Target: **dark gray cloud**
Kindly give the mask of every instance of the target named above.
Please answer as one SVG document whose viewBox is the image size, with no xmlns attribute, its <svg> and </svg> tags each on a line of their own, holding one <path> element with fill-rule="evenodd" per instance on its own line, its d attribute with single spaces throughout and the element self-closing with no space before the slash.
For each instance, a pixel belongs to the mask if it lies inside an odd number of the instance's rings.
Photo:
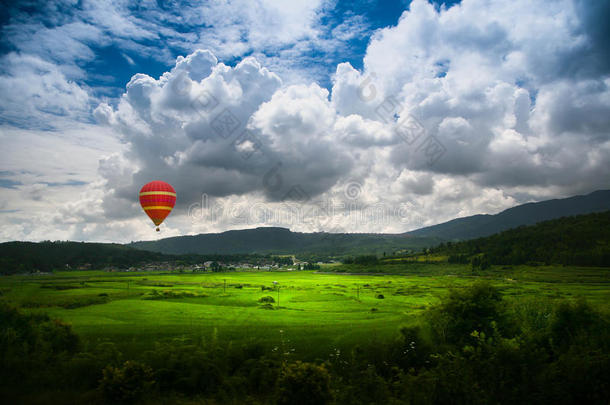
<svg viewBox="0 0 610 405">
<path fill-rule="evenodd" d="M 610 23 L 610 0 L 600 0 L 594 1 L 580 0 L 576 0 L 575 3 L 576 10 L 581 22 L 577 31 L 583 33 L 587 36 L 587 40 L 581 53 L 574 61 L 575 65 L 579 65 L 581 70 L 592 76 L 610 73 Z"/>
</svg>

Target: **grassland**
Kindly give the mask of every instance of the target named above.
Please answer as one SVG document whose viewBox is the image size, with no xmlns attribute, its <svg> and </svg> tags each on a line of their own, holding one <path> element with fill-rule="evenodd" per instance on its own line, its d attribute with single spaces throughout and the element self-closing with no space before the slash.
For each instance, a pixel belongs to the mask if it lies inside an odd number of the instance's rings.
<svg viewBox="0 0 610 405">
<path fill-rule="evenodd" d="M 0 278 L 1 299 L 31 312 L 43 312 L 70 323 L 86 344 L 94 345 L 102 341 L 114 341 L 126 354 L 153 347 L 155 341 L 173 338 L 203 340 L 216 340 L 234 344 L 258 342 L 277 350 L 287 350 L 298 358 L 314 358 L 327 355 L 334 348 L 394 339 L 400 326 L 417 322 L 417 315 L 445 295 L 449 288 L 461 288 L 471 284 L 475 278 L 486 278 L 501 290 L 506 298 L 525 301 L 545 296 L 553 299 L 583 297 L 596 306 L 607 311 L 610 300 L 610 268 L 546 267 L 496 267 L 473 276 L 468 266 L 418 263 L 385 266 L 390 275 L 355 274 L 380 270 L 361 266 L 345 266 L 325 267 L 321 271 L 277 272 L 181 273 L 109 273 L 96 271 L 58 272 L 51 275 L 7 276 Z M 272 296 L 274 303 L 260 303 L 260 298 Z M 350 274 L 327 273 L 331 270 L 340 270 Z"/>
</svg>

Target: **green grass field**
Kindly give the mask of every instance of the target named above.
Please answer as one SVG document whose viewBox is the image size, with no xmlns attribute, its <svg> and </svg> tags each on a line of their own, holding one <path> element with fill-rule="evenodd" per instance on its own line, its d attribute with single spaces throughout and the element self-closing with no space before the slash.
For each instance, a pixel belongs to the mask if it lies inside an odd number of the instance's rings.
<svg viewBox="0 0 610 405">
<path fill-rule="evenodd" d="M 287 351 L 300 358 L 313 358 L 325 356 L 335 348 L 394 339 L 400 326 L 417 322 L 417 314 L 440 299 L 449 289 L 467 286 L 476 278 L 488 278 L 509 299 L 524 300 L 548 297 L 552 299 L 584 297 L 595 306 L 607 310 L 610 299 L 610 268 L 534 267 L 494 268 L 476 276 L 472 275 L 467 265 L 419 264 L 393 265 L 389 275 L 322 274 L 309 271 L 289 272 L 238 272 L 207 274 L 153 273 L 108 273 L 96 271 L 59 272 L 52 275 L 24 276 L 5 276 L 0 279 L 1 299 L 32 312 L 40 311 L 70 323 L 88 346 L 105 340 L 113 341 L 126 353 L 153 347 L 155 341 L 171 338 L 221 341 L 227 344 L 259 342 L 273 349 Z M 367 268 L 350 267 L 342 269 L 351 273 L 366 272 Z M 259 298 L 271 295 L 275 302 L 270 304 L 260 303 Z M 323 268 L 321 272 L 337 269 Z"/>
</svg>

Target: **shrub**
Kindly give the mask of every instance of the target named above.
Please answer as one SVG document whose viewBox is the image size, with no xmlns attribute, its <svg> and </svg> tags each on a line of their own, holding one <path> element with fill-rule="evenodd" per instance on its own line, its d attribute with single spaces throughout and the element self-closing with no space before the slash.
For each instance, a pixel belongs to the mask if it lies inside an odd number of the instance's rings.
<svg viewBox="0 0 610 405">
<path fill-rule="evenodd" d="M 332 394 L 330 388 L 330 375 L 324 366 L 311 363 L 305 363 L 299 361 L 289 364 L 284 368 L 283 372 L 278 381 L 277 405 L 322 405 L 332 402 Z"/>
<path fill-rule="evenodd" d="M 498 290 L 486 282 L 475 282 L 473 285 L 463 290 L 451 290 L 448 296 L 440 304 L 427 313 L 428 320 L 432 328 L 434 337 L 437 343 L 447 343 L 461 345 L 473 343 L 471 334 L 474 330 L 490 336 L 494 333 L 497 327 L 506 328 L 505 316 L 501 304 L 501 296 Z"/>
<path fill-rule="evenodd" d="M 63 302 L 59 302 L 57 305 L 62 307 L 66 309 L 74 309 L 94 305 L 103 304 L 108 302 L 108 298 L 107 294 L 105 295 L 97 295 L 99 296 L 73 298 Z"/>
<path fill-rule="evenodd" d="M 71 353 L 75 353 L 79 345 L 79 338 L 72 330 L 71 325 L 65 323 L 59 320 L 51 320 L 51 321 L 43 323 L 40 328 L 40 337 L 45 346 L 49 348 L 52 353 L 60 353 L 64 352 Z"/>
<path fill-rule="evenodd" d="M 58 320 L 52 320 L 46 315 L 26 315 L 16 309 L 4 304 L 0 304 L 0 355 L 10 352 L 16 355 L 29 354 L 45 351 L 47 355 L 53 356 L 64 352 L 73 353 L 77 350 L 79 343 L 78 337 L 72 330 L 70 325 Z"/>
<path fill-rule="evenodd" d="M 258 302 L 263 303 L 275 303 L 275 301 L 273 297 L 271 296 L 264 296 L 259 299 Z"/>
<path fill-rule="evenodd" d="M 146 365 L 133 361 L 126 361 L 122 367 L 116 367 L 109 366 L 104 369 L 102 378 L 99 387 L 105 399 L 110 403 L 128 403 L 140 400 L 154 385 L 152 370 Z"/>
<path fill-rule="evenodd" d="M 426 362 L 433 351 L 433 348 L 425 338 L 422 332 L 422 326 L 404 326 L 400 328 L 400 337 L 391 348 L 390 355 L 396 362 L 399 367 L 406 371 L 412 368 L 419 368 L 425 366 Z"/>
<path fill-rule="evenodd" d="M 379 294 L 375 297 L 378 299 L 383 299 L 385 298 L 383 294 Z"/>
<path fill-rule="evenodd" d="M 63 364 L 63 381 L 73 388 L 85 388 L 94 389 L 98 384 L 101 377 L 101 369 L 95 356 L 89 353 L 79 353 L 71 359 Z"/>
<path fill-rule="evenodd" d="M 208 394 L 217 391 L 222 382 L 223 370 L 219 367 L 226 363 L 224 356 L 220 351 L 213 354 L 204 351 L 202 347 L 180 339 L 173 339 L 172 341 L 156 344 L 155 349 L 145 354 L 146 363 L 153 367 L 156 386 L 162 391 L 173 391 L 185 394 Z M 220 361 L 216 361 L 215 354 Z"/>
<path fill-rule="evenodd" d="M 259 394 L 267 394 L 270 387 L 274 387 L 278 379 L 280 367 L 276 362 L 263 356 L 262 358 L 250 358 L 244 361 L 237 372 L 245 377 L 247 386 L 249 392 L 253 392 Z"/>
<path fill-rule="evenodd" d="M 388 383 L 378 372 L 375 366 L 371 364 L 363 363 L 365 364 L 358 364 L 357 368 L 354 368 L 350 376 L 350 384 L 338 393 L 337 403 L 344 404 L 388 404 L 390 393 L 388 389 Z"/>
<path fill-rule="evenodd" d="M 56 386 L 62 369 L 79 347 L 79 339 L 69 325 L 57 320 L 52 320 L 46 315 L 23 314 L 18 310 L 0 302 L 0 398 L 5 390 L 9 390 L 17 392 L 34 392 Z M 10 401 L 5 403 L 18 403 Z"/>
<path fill-rule="evenodd" d="M 585 300 L 579 300 L 573 304 L 568 301 L 563 301 L 556 307 L 551 319 L 550 326 L 550 335 L 553 345 L 559 349 L 563 349 L 572 344 L 579 342 L 579 340 L 584 340 L 589 344 L 596 340 L 595 337 L 606 328 L 599 315 Z"/>
<path fill-rule="evenodd" d="M 198 298 L 207 297 L 207 295 L 203 293 L 197 293 L 189 291 L 184 291 L 164 290 L 159 292 L 153 288 L 150 292 L 142 296 L 142 299 L 147 300 L 158 300 L 169 299 L 192 298 Z"/>
</svg>

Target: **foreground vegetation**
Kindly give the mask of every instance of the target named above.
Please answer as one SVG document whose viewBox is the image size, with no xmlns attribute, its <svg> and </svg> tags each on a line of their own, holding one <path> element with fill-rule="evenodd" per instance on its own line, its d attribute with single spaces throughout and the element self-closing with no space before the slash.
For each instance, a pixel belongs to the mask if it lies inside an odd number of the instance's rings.
<svg viewBox="0 0 610 405">
<path fill-rule="evenodd" d="M 609 269 L 547 266 L 503 268 L 495 266 L 474 276 L 469 265 L 420 263 L 394 265 L 413 271 L 399 275 L 347 275 L 306 272 L 245 272 L 210 274 L 62 272 L 46 276 L 11 276 L 0 279 L 3 306 L 0 315 L 1 397 L 12 403 L 273 403 L 352 403 L 608 403 L 610 392 L 605 376 L 610 374 L 608 305 L 610 276 Z M 341 265 L 323 269 L 327 271 L 345 266 Z"/>
</svg>

